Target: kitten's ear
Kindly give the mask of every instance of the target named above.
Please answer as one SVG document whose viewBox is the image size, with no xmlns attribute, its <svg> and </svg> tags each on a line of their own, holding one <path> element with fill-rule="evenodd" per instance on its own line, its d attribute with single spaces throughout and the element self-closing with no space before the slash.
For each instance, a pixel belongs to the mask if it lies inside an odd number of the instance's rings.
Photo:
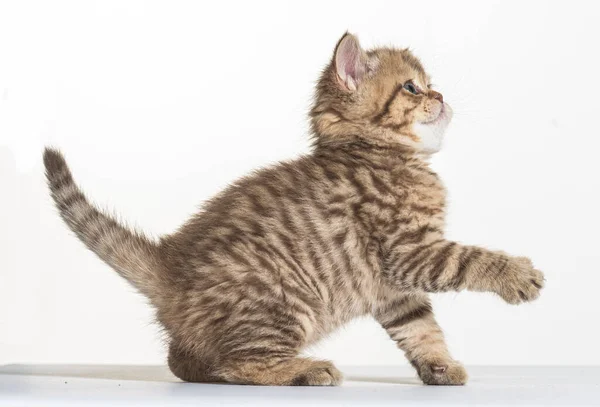
<svg viewBox="0 0 600 407">
<path fill-rule="evenodd" d="M 367 71 L 367 65 L 368 59 L 366 54 L 360 45 L 357 37 L 347 32 L 339 41 L 335 50 L 334 65 L 338 80 L 345 89 L 354 92 Z"/>
</svg>

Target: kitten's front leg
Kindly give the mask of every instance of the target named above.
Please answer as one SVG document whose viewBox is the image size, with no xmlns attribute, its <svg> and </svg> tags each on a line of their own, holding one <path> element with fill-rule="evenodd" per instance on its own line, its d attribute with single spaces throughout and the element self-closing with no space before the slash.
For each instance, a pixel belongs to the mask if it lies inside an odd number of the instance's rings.
<svg viewBox="0 0 600 407">
<path fill-rule="evenodd" d="M 434 318 L 430 302 L 426 294 L 420 293 L 401 295 L 390 303 L 382 305 L 375 311 L 374 316 L 385 329 L 393 340 L 397 342 L 398 347 L 404 351 L 407 358 L 416 369 L 420 377 L 425 384 L 436 385 L 464 385 L 467 380 L 467 374 L 463 366 L 452 358 L 449 353 L 441 330 Z"/>
<path fill-rule="evenodd" d="M 429 243 L 396 248 L 386 260 L 385 273 L 394 285 L 410 290 L 419 290 L 430 292 L 459 291 L 465 289 L 473 291 L 485 291 L 497 293 L 508 303 L 515 304 L 536 299 L 544 282 L 543 274 L 535 268 L 529 259 L 522 257 L 513 257 L 503 253 L 472 246 L 467 246 L 444 240 L 437 240 Z"/>
</svg>

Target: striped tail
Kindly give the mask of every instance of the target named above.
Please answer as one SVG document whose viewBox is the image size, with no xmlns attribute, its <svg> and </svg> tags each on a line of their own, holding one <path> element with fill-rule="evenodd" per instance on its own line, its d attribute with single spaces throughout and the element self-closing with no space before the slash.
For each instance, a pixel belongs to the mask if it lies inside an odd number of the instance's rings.
<svg viewBox="0 0 600 407">
<path fill-rule="evenodd" d="M 44 163 L 51 194 L 62 217 L 69 227 L 85 245 L 153 302 L 163 295 L 166 288 L 168 277 L 161 272 L 163 268 L 158 244 L 140 234 L 127 228 L 92 205 L 75 183 L 64 158 L 60 152 L 54 149 L 46 148 L 44 152 Z"/>
</svg>

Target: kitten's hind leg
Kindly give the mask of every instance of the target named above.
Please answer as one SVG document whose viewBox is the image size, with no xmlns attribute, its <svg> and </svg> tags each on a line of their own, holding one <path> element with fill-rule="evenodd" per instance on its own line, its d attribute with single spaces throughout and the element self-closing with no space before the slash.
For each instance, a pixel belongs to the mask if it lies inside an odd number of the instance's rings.
<svg viewBox="0 0 600 407">
<path fill-rule="evenodd" d="M 228 382 L 242 384 L 265 385 L 292 386 L 335 386 L 341 384 L 343 377 L 341 373 L 331 362 L 327 361 L 312 360 L 307 358 L 295 357 L 290 359 L 286 359 L 245 362 L 230 363 L 226 366 L 219 369 L 219 374 L 222 379 Z"/>
<path fill-rule="evenodd" d="M 340 371 L 330 362 L 297 357 L 290 358 L 265 354 L 257 358 L 238 359 L 233 357 L 230 361 L 221 362 L 219 366 L 210 366 L 192 355 L 179 349 L 172 344 L 169 350 L 168 364 L 172 373 L 182 380 L 189 382 L 227 382 L 241 384 L 270 385 L 299 386 L 333 386 L 341 384 L 343 377 Z M 281 354 L 281 349 L 277 352 Z"/>
<path fill-rule="evenodd" d="M 282 307 L 271 307 L 270 313 L 265 313 L 264 307 L 261 314 L 248 314 L 241 318 L 232 318 L 228 323 L 227 334 L 223 336 L 216 347 L 219 361 L 215 373 L 224 381 L 241 384 L 272 385 L 333 386 L 341 383 L 342 375 L 331 362 L 314 360 L 297 356 L 306 343 L 306 327 L 303 323 L 298 312 L 294 314 L 282 304 Z"/>
<path fill-rule="evenodd" d="M 297 356 L 306 343 L 306 330 L 297 311 L 295 315 L 285 307 L 270 307 L 267 313 L 265 304 L 260 310 L 229 318 L 221 323 L 218 335 L 213 335 L 210 345 L 211 366 L 204 364 L 171 346 L 169 365 L 175 375 L 187 381 L 221 381 L 238 384 L 286 386 L 330 386 L 339 385 L 342 381 L 342 374 L 331 362 L 315 360 Z M 198 337 L 197 343 L 203 339 Z"/>
<path fill-rule="evenodd" d="M 223 381 L 219 377 L 212 374 L 209 366 L 201 360 L 188 353 L 183 351 L 175 345 L 171 344 L 169 349 L 168 362 L 169 368 L 174 375 L 183 381 L 192 382 L 219 382 Z"/>
<path fill-rule="evenodd" d="M 375 312 L 375 317 L 386 330 L 392 339 L 396 341 L 399 348 L 403 350 L 411 363 L 416 369 L 421 379 L 425 384 L 434 385 L 462 385 L 466 383 L 468 377 L 464 367 L 450 356 L 441 329 L 434 318 L 429 299 L 425 294 L 416 293 L 399 296 L 396 300 L 382 306 Z"/>
</svg>

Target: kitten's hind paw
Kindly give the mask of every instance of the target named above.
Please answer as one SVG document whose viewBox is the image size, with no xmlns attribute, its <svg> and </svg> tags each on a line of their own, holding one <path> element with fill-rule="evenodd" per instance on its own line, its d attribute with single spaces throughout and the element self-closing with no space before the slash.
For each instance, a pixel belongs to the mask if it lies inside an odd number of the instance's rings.
<svg viewBox="0 0 600 407">
<path fill-rule="evenodd" d="M 329 362 L 317 362 L 311 368 L 301 373 L 292 380 L 291 385 L 296 386 L 336 386 L 341 384 L 343 380 L 343 375 L 334 365 Z"/>
</svg>

